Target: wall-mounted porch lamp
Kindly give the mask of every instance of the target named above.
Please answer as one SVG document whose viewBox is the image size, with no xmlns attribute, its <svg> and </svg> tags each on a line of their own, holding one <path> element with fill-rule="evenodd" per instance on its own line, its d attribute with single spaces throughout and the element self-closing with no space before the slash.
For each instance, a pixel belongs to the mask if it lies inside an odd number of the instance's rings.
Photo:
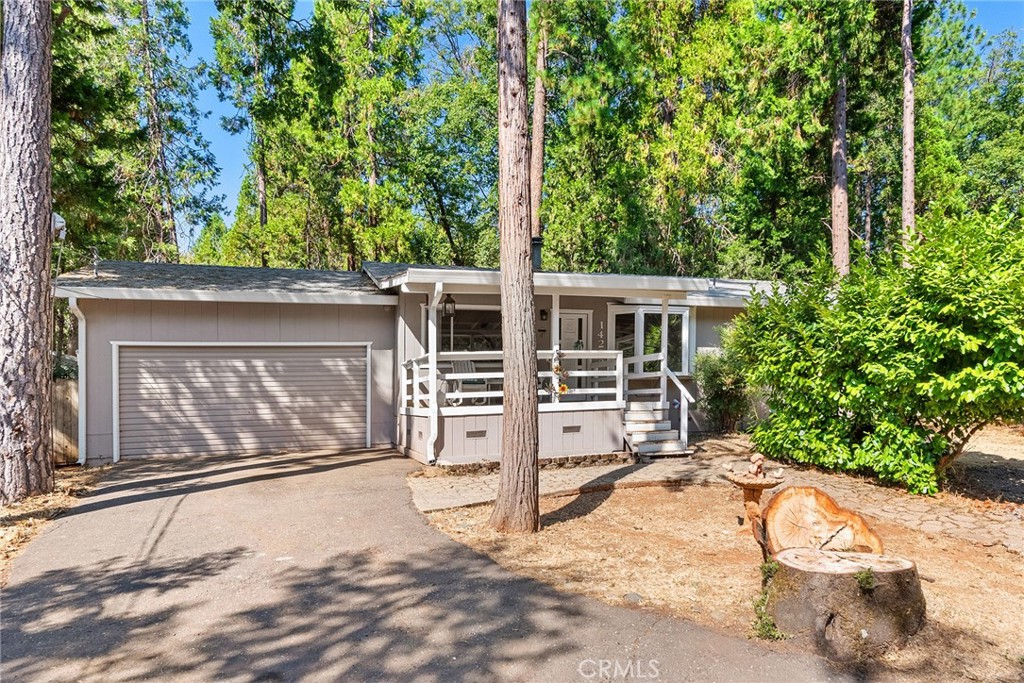
<svg viewBox="0 0 1024 683">
<path fill-rule="evenodd" d="M 442 302 L 442 315 L 446 317 L 454 317 L 456 310 L 456 304 L 455 300 L 450 293 L 447 294 Z"/>
<path fill-rule="evenodd" d="M 449 321 L 449 351 L 454 351 L 454 318 L 456 311 L 456 304 L 455 300 L 449 292 L 442 301 L 441 310 L 443 317 L 448 317 Z"/>
</svg>

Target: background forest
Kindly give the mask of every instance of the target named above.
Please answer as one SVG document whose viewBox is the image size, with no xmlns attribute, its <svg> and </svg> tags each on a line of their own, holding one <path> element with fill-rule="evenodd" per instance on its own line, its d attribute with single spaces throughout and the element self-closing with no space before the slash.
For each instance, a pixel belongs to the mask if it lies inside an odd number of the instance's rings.
<svg viewBox="0 0 1024 683">
<path fill-rule="evenodd" d="M 175 260 L 236 265 L 352 269 L 365 259 L 494 266 L 498 265 L 495 3 L 489 0 L 320 0 L 297 9 L 289 0 L 219 0 L 212 24 L 217 59 L 205 65 L 189 58 L 187 4 L 181 0 L 73 0 L 54 4 L 54 202 L 69 227 L 55 259 L 62 271 L 88 261 L 93 247 L 101 258 Z M 651 2 L 647 0 L 534 0 L 530 5 L 530 65 L 542 64 L 545 137 L 542 221 L 545 231 L 544 267 L 551 269 L 749 277 L 799 276 L 830 241 L 830 167 L 836 82 L 847 77 L 850 227 L 855 261 L 899 242 L 901 137 L 900 3 L 845 0 Z M 957 2 L 917 2 L 915 9 L 917 214 L 952 218 L 997 204 L 1018 217 L 1024 209 L 1024 59 L 1017 34 L 985 35 Z M 236 113 L 222 122 L 249 161 L 235 216 L 225 224 L 214 159 L 198 128 L 197 91 L 211 82 Z"/>
</svg>

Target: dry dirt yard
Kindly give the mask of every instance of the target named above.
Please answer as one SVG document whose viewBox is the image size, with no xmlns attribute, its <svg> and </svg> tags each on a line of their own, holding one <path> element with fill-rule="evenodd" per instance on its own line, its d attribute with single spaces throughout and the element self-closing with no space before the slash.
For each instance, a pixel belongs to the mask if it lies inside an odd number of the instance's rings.
<svg viewBox="0 0 1024 683">
<path fill-rule="evenodd" d="M 18 551 L 41 531 L 49 521 L 74 504 L 75 499 L 92 489 L 108 467 L 85 467 L 74 466 L 56 468 L 54 492 L 28 498 L 18 503 L 0 508 L 0 588 L 6 585 L 11 561 Z"/>
<path fill-rule="evenodd" d="M 487 554 L 504 567 L 570 592 L 585 594 L 610 603 L 628 605 L 682 617 L 731 634 L 752 636 L 753 601 L 760 591 L 760 552 L 742 518 L 742 494 L 726 484 L 672 489 L 649 487 L 541 500 L 543 531 L 533 536 L 503 537 L 487 529 L 488 505 L 429 514 L 431 522 L 461 543 Z M 872 526 L 882 536 L 887 552 L 916 561 L 928 605 L 928 624 L 909 646 L 858 672 L 879 680 L 908 681 L 943 680 L 1024 681 L 1024 558 L 998 545 L 987 547 L 939 534 L 927 534 L 896 524 L 878 521 Z M 976 470 L 993 457 L 1000 469 L 1024 466 L 1024 437 L 1002 428 L 971 455 L 966 472 Z M 1004 479 L 978 485 L 974 500 L 985 495 L 1005 505 L 1020 505 L 1011 498 L 1015 484 Z M 958 492 L 950 495 L 960 497 L 973 489 L 966 483 L 958 483 Z M 794 648 L 783 640 L 772 647 Z"/>
</svg>

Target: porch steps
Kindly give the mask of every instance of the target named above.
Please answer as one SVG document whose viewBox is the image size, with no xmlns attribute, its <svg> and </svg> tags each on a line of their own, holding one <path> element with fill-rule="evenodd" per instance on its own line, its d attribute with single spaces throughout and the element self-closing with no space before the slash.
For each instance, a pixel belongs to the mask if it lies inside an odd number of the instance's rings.
<svg viewBox="0 0 1024 683">
<path fill-rule="evenodd" d="M 675 455 L 687 452 L 684 444 L 680 439 L 679 431 L 672 429 L 668 410 L 670 405 L 664 402 L 650 401 L 628 401 L 626 407 L 625 416 L 626 440 L 631 450 L 640 455 Z"/>
<path fill-rule="evenodd" d="M 639 431 L 631 434 L 631 438 L 635 444 L 662 442 L 668 442 L 679 441 L 679 435 L 678 430 L 669 430 L 659 430 Z"/>
<path fill-rule="evenodd" d="M 635 421 L 626 423 L 626 430 L 631 433 L 650 432 L 657 432 L 671 430 L 671 422 L 667 421 L 661 422 L 651 422 Z"/>
<path fill-rule="evenodd" d="M 682 441 L 675 441 L 644 443 L 640 443 L 636 445 L 636 452 L 642 455 L 680 455 L 692 453 L 692 451 L 687 451 Z"/>
</svg>

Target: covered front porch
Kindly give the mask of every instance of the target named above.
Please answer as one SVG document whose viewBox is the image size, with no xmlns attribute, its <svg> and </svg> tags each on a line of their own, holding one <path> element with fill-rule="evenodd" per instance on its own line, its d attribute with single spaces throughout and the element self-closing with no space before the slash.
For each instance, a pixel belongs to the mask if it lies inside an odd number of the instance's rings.
<svg viewBox="0 0 1024 683">
<path fill-rule="evenodd" d="M 675 278 L 536 273 L 535 328 L 538 345 L 537 395 L 539 400 L 540 452 L 542 458 L 603 454 L 627 451 L 655 454 L 687 451 L 690 405 L 694 401 L 690 372 L 696 348 L 696 321 L 685 279 Z M 499 459 L 504 376 L 501 346 L 501 309 L 496 277 L 493 282 L 468 281 L 467 275 L 482 271 L 450 270 L 434 283 L 404 283 L 399 314 L 398 413 L 399 444 L 412 456 L 425 461 L 453 464 Z M 543 281 L 554 277 L 571 280 L 549 285 Z"/>
</svg>

